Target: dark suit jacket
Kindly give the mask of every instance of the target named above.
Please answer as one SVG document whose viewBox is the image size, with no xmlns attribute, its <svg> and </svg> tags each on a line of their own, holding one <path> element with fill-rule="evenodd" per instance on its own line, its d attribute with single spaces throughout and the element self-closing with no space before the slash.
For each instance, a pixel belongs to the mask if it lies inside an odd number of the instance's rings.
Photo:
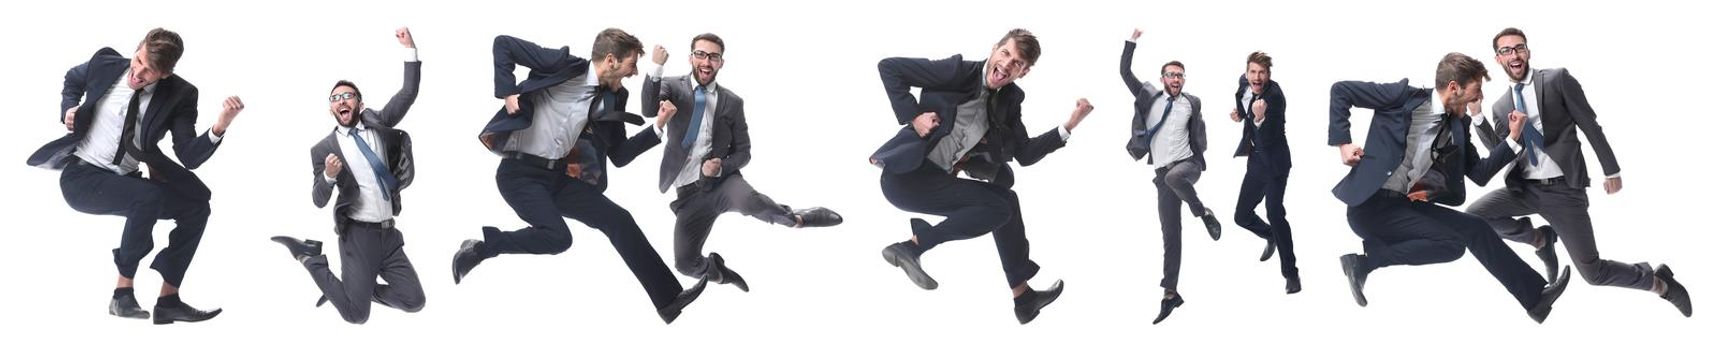
<svg viewBox="0 0 1718 350">
<path fill-rule="evenodd" d="M 882 82 L 898 123 L 905 126 L 871 156 L 871 161 L 889 174 L 904 174 L 917 169 L 927 161 L 926 157 L 938 142 L 954 130 L 959 105 L 977 98 L 984 87 L 984 61 L 963 61 L 959 54 L 942 60 L 897 57 L 880 60 L 878 67 Z M 1036 137 L 1029 137 L 1021 120 L 1021 105 L 1025 93 L 1015 84 L 1009 84 L 996 91 L 992 97 L 1000 100 L 986 112 L 1003 121 L 1007 128 L 998 128 L 994 124 L 970 154 L 989 154 L 992 158 L 987 161 L 968 161 L 964 168 L 975 177 L 991 179 L 993 183 L 1007 187 L 1013 185 L 1012 169 L 1005 164 L 1012 160 L 1029 167 L 1065 144 L 1058 131 L 1053 129 Z M 921 112 L 936 112 L 941 119 L 939 126 L 925 137 L 919 137 L 910 124 Z M 921 87 L 920 97 L 911 95 L 910 87 Z"/>
<path fill-rule="evenodd" d="M 1334 83 L 1331 89 L 1329 144 L 1335 146 L 1351 143 L 1349 116 L 1353 107 L 1372 109 L 1374 113 L 1366 139 L 1363 157 L 1332 190 L 1336 197 L 1351 207 L 1360 205 L 1381 188 L 1403 160 L 1407 145 L 1406 140 L 1414 109 L 1425 103 L 1437 103 L 1431 90 L 1410 87 L 1407 78 L 1395 83 L 1379 83 L 1348 81 Z M 1465 185 L 1462 174 L 1481 186 L 1516 157 L 1512 149 L 1503 147 L 1493 149 L 1489 156 L 1482 158 L 1469 141 L 1468 121 L 1465 116 L 1462 121 L 1445 121 L 1462 125 L 1452 125 L 1450 146 L 1439 150 L 1440 156 L 1434 158 L 1433 168 L 1445 175 L 1443 185 L 1429 197 L 1432 202 L 1457 207 L 1465 202 Z"/>
<path fill-rule="evenodd" d="M 1567 184 L 1573 188 L 1584 188 L 1591 185 L 1580 140 L 1576 135 L 1576 128 L 1583 132 L 1595 151 L 1605 174 L 1616 174 L 1620 172 L 1620 167 L 1601 127 L 1596 121 L 1596 114 L 1590 105 L 1579 82 L 1563 68 L 1539 69 L 1534 74 L 1534 83 L 1545 143 L 1544 150 L 1563 173 Z M 1494 102 L 1492 122 L 1482 121 L 1480 133 L 1482 139 L 1490 148 L 1497 148 L 1508 133 L 1508 114 L 1514 110 L 1514 91 L 1506 91 Z M 1520 171 L 1513 171 L 1504 178 L 1508 188 L 1520 190 L 1525 186 Z"/>
<path fill-rule="evenodd" d="M 1248 156 L 1248 172 L 1258 174 L 1283 175 L 1288 173 L 1292 165 L 1289 147 L 1286 138 L 1285 116 L 1286 99 L 1276 80 L 1269 80 L 1259 95 L 1267 105 L 1265 120 L 1255 127 L 1251 121 L 1257 116 L 1252 111 L 1242 116 L 1243 134 L 1234 156 L 1237 157 Z M 1251 101 L 1241 100 L 1250 86 L 1244 74 L 1239 81 L 1239 87 L 1235 95 L 1236 107 L 1238 111 L 1248 111 Z"/>
<path fill-rule="evenodd" d="M 1152 156 L 1148 139 L 1148 130 L 1151 126 L 1147 121 L 1156 99 L 1165 93 L 1149 83 L 1142 81 L 1132 72 L 1133 52 L 1137 43 L 1129 41 L 1125 43 L 1121 58 L 1121 76 L 1128 89 L 1135 96 L 1133 121 L 1131 135 L 1126 147 L 1130 155 L 1136 160 Z M 1202 119 L 1202 102 L 1196 96 L 1182 92 L 1190 102 L 1192 111 L 1187 126 L 1190 148 L 1193 154 L 1189 159 L 1202 171 L 1206 169 L 1206 163 L 1203 154 L 1207 147 L 1207 137 L 1206 126 Z"/>
<path fill-rule="evenodd" d="M 501 98 L 518 93 L 520 110 L 514 114 L 508 114 L 504 106 L 497 112 L 479 134 L 479 141 L 493 152 L 500 154 L 509 140 L 512 132 L 530 128 L 535 105 L 528 96 L 549 87 L 590 73 L 590 61 L 571 55 L 568 48 L 550 49 L 522 39 L 501 35 L 494 38 L 493 47 L 495 96 Z M 625 135 L 625 123 L 644 124 L 641 116 L 623 111 L 629 92 L 623 88 L 617 91 L 604 92 L 614 96 L 615 103 L 607 105 L 611 109 L 590 115 L 586 130 L 576 131 L 581 133 L 573 152 L 578 152 L 578 157 L 562 157 L 562 161 L 578 166 L 581 180 L 596 186 L 599 190 L 606 189 L 606 164 L 611 159 L 616 166 L 625 166 L 640 154 L 659 142 L 653 131 L 645 130 L 630 138 Z M 519 65 L 530 69 L 527 78 L 521 82 L 517 82 L 513 72 Z"/>
<path fill-rule="evenodd" d="M 394 128 L 404 117 L 414 102 L 417 95 L 420 80 L 421 62 L 406 62 L 405 67 L 405 81 L 400 90 L 393 96 L 382 110 L 364 109 L 360 114 L 363 125 L 375 132 L 383 150 L 381 156 L 387 160 L 387 169 L 398 181 L 398 187 L 389 189 L 393 214 L 398 215 L 402 207 L 401 190 L 411 184 L 415 174 L 415 169 L 410 135 L 404 131 Z M 311 148 L 310 154 L 313 173 L 312 201 L 319 208 L 326 206 L 335 187 L 341 190 L 333 212 L 336 225 L 336 233 L 344 233 L 340 228 L 349 221 L 351 207 L 358 198 L 358 186 L 351 167 L 354 161 L 367 162 L 363 159 L 347 159 L 336 138 L 351 136 L 340 133 L 338 126 L 332 132 Z M 337 175 L 335 184 L 328 184 L 323 179 L 325 168 L 325 157 L 332 153 L 347 167 Z"/>
<path fill-rule="evenodd" d="M 191 199 L 206 201 L 211 197 L 210 190 L 190 169 L 197 168 L 210 158 L 218 147 L 208 135 L 196 133 L 198 89 L 179 75 L 172 75 L 157 82 L 147 110 L 140 116 L 141 126 L 136 132 L 142 140 L 142 154 L 136 158 L 151 169 L 151 180 L 162 182 L 169 188 Z M 130 60 L 111 48 L 102 48 L 88 61 L 70 69 L 65 76 L 60 112 L 55 119 L 56 124 L 63 124 L 64 111 L 82 104 L 89 104 L 103 98 L 129 67 Z M 31 155 L 26 164 L 57 170 L 62 169 L 73 159 L 76 146 L 88 133 L 95 120 L 97 106 L 91 105 L 79 109 L 74 116 L 74 131 L 43 146 Z M 173 150 L 178 162 L 166 156 L 158 144 L 170 131 L 173 136 Z"/>
<path fill-rule="evenodd" d="M 666 193 L 686 164 L 688 153 L 681 145 L 691 121 L 694 101 L 694 81 L 689 75 L 647 80 L 644 85 L 641 111 L 648 117 L 655 117 L 661 101 L 671 101 L 679 110 L 667 123 L 665 128 L 667 144 L 663 153 L 660 170 L 659 191 Z M 706 177 L 698 182 L 707 190 L 721 179 L 739 172 L 751 159 L 751 145 L 744 110 L 744 99 L 721 85 L 716 85 L 716 93 L 719 97 L 710 123 L 712 148 L 704 159 L 721 158 L 722 171 L 717 177 Z"/>
</svg>

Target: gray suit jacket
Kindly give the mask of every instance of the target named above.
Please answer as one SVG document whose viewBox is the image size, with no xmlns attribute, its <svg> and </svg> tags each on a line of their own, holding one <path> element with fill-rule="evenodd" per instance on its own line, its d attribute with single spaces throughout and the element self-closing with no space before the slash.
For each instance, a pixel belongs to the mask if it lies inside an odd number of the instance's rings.
<svg viewBox="0 0 1718 350">
<path fill-rule="evenodd" d="M 1131 156 L 1136 160 L 1152 156 L 1148 132 L 1151 125 L 1148 125 L 1147 120 L 1157 98 L 1165 93 L 1148 82 L 1144 82 L 1137 78 L 1132 71 L 1133 55 L 1136 43 L 1130 41 L 1125 43 L 1121 58 L 1121 75 L 1130 92 L 1135 96 L 1132 130 L 1126 148 Z M 1193 154 L 1190 160 L 1202 171 L 1206 169 L 1206 163 L 1203 154 L 1207 147 L 1207 136 L 1205 124 L 1202 119 L 1202 101 L 1194 95 L 1183 92 L 1190 102 L 1192 111 L 1187 127 L 1189 135 L 1190 148 Z"/>
<path fill-rule="evenodd" d="M 690 76 L 676 76 L 646 81 L 643 88 L 642 111 L 646 117 L 655 117 L 661 101 L 669 101 L 677 107 L 676 115 L 668 121 L 664 131 L 668 135 L 656 135 L 667 140 L 660 167 L 659 191 L 666 193 L 687 162 L 688 151 L 681 146 L 694 110 L 694 82 Z M 721 158 L 722 172 L 714 177 L 704 177 L 696 184 L 708 187 L 731 175 L 736 173 L 749 162 L 751 145 L 744 110 L 744 99 L 721 85 L 716 85 L 716 93 L 719 97 L 711 123 L 712 150 L 703 159 Z"/>
<path fill-rule="evenodd" d="M 1596 121 L 1596 114 L 1587 99 L 1579 81 L 1562 68 L 1538 69 L 1533 78 L 1545 143 L 1544 150 L 1563 172 L 1569 186 L 1573 188 L 1586 188 L 1590 182 L 1580 141 L 1576 134 L 1577 129 L 1583 132 L 1597 154 L 1605 175 L 1620 173 L 1620 167 L 1601 127 Z M 1514 98 L 1511 90 L 1500 95 L 1493 107 L 1493 118 L 1489 123 L 1482 120 L 1480 137 L 1490 147 L 1500 147 L 1504 136 L 1508 135 L 1508 114 L 1514 110 Z M 1504 178 L 1508 188 L 1520 189 L 1525 187 L 1520 171 L 1513 171 Z"/>
<path fill-rule="evenodd" d="M 394 128 L 404 117 L 414 102 L 417 95 L 420 78 L 421 62 L 405 62 L 405 83 L 381 111 L 366 108 L 360 112 L 362 124 L 376 132 L 390 173 L 398 180 L 398 188 L 391 189 L 389 194 L 392 198 L 392 211 L 396 215 L 402 210 L 400 191 L 412 183 L 415 171 L 410 135 L 404 131 Z M 325 157 L 332 153 L 344 164 L 352 164 L 363 159 L 352 160 L 345 157 L 336 137 L 350 137 L 339 133 L 336 127 L 332 132 L 311 148 L 310 154 L 313 171 L 312 201 L 319 208 L 326 206 L 335 187 L 340 188 L 340 195 L 335 203 L 334 216 L 336 233 L 345 232 L 339 228 L 349 222 L 350 208 L 358 197 L 357 183 L 349 166 L 344 169 L 337 175 L 335 184 L 328 184 L 322 179 L 326 168 Z"/>
</svg>

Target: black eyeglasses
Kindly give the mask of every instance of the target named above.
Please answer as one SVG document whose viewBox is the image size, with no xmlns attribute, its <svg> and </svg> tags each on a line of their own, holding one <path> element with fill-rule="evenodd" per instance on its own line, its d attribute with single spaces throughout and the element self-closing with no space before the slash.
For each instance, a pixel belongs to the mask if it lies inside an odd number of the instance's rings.
<svg viewBox="0 0 1718 350">
<path fill-rule="evenodd" d="M 1177 78 L 1184 79 L 1186 75 L 1183 73 L 1171 72 L 1167 72 L 1162 74 L 1162 77 L 1175 79 Z"/>
<path fill-rule="evenodd" d="M 700 50 L 693 50 L 692 55 L 695 59 L 708 60 L 714 62 L 722 62 L 723 60 L 722 54 L 718 53 L 713 53 L 707 52 Z"/>
<path fill-rule="evenodd" d="M 1519 44 L 1512 47 L 1501 47 L 1496 50 L 1497 54 L 1501 56 L 1505 56 L 1514 54 L 1519 53 L 1528 53 L 1529 49 L 1525 43 Z"/>
<path fill-rule="evenodd" d="M 344 92 L 329 96 L 329 102 L 339 102 L 344 100 L 356 98 L 356 94 L 352 92 Z"/>
</svg>

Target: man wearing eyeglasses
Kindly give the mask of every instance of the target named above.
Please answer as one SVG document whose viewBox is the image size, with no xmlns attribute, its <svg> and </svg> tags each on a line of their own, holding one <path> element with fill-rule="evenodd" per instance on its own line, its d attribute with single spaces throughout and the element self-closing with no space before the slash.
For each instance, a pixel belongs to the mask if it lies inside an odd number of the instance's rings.
<svg viewBox="0 0 1718 350">
<path fill-rule="evenodd" d="M 1147 82 L 1140 81 L 1132 70 L 1134 49 L 1142 32 L 1136 29 L 1125 43 L 1120 62 L 1122 79 L 1135 99 L 1131 133 L 1126 149 L 1135 160 L 1144 158 L 1154 169 L 1156 176 L 1152 181 L 1157 191 L 1157 211 L 1164 241 L 1163 277 L 1160 284 L 1165 290 L 1160 304 L 1160 313 L 1153 321 L 1153 325 L 1162 321 L 1185 301 L 1177 290 L 1181 259 L 1181 206 L 1184 201 L 1193 214 L 1201 219 L 1213 240 L 1220 238 L 1220 224 L 1210 209 L 1204 206 L 1193 187 L 1207 166 L 1203 154 L 1207 147 L 1206 131 L 1201 112 L 1202 104 L 1198 97 L 1184 93 L 1185 67 L 1180 61 L 1170 61 L 1160 67 L 1162 90 Z"/>
<path fill-rule="evenodd" d="M 822 207 L 793 210 L 756 191 L 739 172 L 751 159 L 751 145 L 742 97 L 715 82 L 725 62 L 725 42 L 718 35 L 707 33 L 692 38 L 690 61 L 691 75 L 663 78 L 663 70 L 668 58 L 667 50 L 658 44 L 652 52 L 653 66 L 644 84 L 641 110 L 656 120 L 653 136 L 667 139 L 660 169 L 659 191 L 666 193 L 673 188 L 676 199 L 669 205 L 676 216 L 674 250 L 675 267 L 682 274 L 695 278 L 705 278 L 714 283 L 731 284 L 746 292 L 750 288 L 742 276 L 727 267 L 722 256 L 714 251 L 703 257 L 701 251 L 716 218 L 723 213 L 736 212 L 770 223 L 790 227 L 825 227 L 840 224 L 843 218 L 833 211 Z M 655 115 L 658 110 L 676 111 L 671 115 Z M 690 106 L 681 110 L 675 106 Z"/>
<path fill-rule="evenodd" d="M 1247 157 L 1247 167 L 1239 192 L 1236 204 L 1235 221 L 1237 225 L 1264 239 L 1266 244 L 1259 260 L 1266 261 L 1279 249 L 1280 272 L 1286 281 L 1285 291 L 1289 294 L 1298 293 L 1301 289 L 1291 229 L 1287 220 L 1283 197 L 1286 191 L 1289 172 L 1292 165 L 1286 134 L 1286 101 L 1282 89 L 1272 77 L 1273 58 L 1264 52 L 1255 52 L 1248 55 L 1246 69 L 1239 82 L 1235 97 L 1236 108 L 1231 112 L 1231 120 L 1242 123 L 1242 136 L 1234 157 Z M 1268 222 L 1257 215 L 1254 210 L 1262 201 L 1266 206 Z"/>
<path fill-rule="evenodd" d="M 155 221 L 172 218 L 177 225 L 169 234 L 167 247 L 158 252 L 150 266 L 162 275 L 162 283 L 153 314 L 153 324 L 203 321 L 221 314 L 221 308 L 206 312 L 185 304 L 178 293 L 209 220 L 211 191 L 192 171 L 212 157 L 233 120 L 245 106 L 237 96 L 227 98 L 216 122 L 206 132 L 196 133 L 198 89 L 174 71 L 185 47 L 180 34 L 157 27 L 146 34 L 129 60 L 112 48 L 102 48 L 89 60 L 70 69 L 65 76 L 59 120 L 69 133 L 39 148 L 27 161 L 28 165 L 61 171 L 60 185 L 68 206 L 87 214 L 122 216 L 126 218 L 119 248 L 113 250 L 113 260 L 120 274 L 107 312 L 123 318 L 151 318 L 151 312 L 144 311 L 135 298 L 133 281 L 141 260 L 152 251 Z M 172 134 L 174 158 L 168 158 L 158 144 L 168 133 Z"/>
<path fill-rule="evenodd" d="M 1494 123 L 1488 123 L 1481 117 L 1475 126 L 1489 147 L 1508 147 L 1524 153 L 1505 177 L 1506 188 L 1491 191 L 1467 209 L 1468 213 L 1483 217 L 1502 238 L 1531 245 L 1550 271 L 1559 264 L 1554 245 L 1561 240 L 1583 279 L 1591 285 L 1614 286 L 1650 291 L 1671 303 L 1685 316 L 1693 314 L 1690 298 L 1685 286 L 1675 280 L 1669 266 L 1661 264 L 1655 269 L 1646 262 L 1630 264 L 1600 258 L 1584 191 L 1590 184 L 1583 152 L 1575 131 L 1580 130 L 1597 153 L 1605 175 L 1604 188 L 1609 195 L 1621 191 L 1620 167 L 1579 81 L 1564 68 L 1534 69 L 1528 64 L 1531 55 L 1524 32 L 1516 28 L 1505 28 L 1492 41 L 1497 61 L 1509 75 L 1511 91 L 1497 99 L 1492 108 Z M 1528 120 L 1522 140 L 1501 140 L 1494 134 L 1502 132 L 1503 121 L 1522 117 Z M 1526 215 L 1539 214 L 1549 224 L 1535 227 Z"/>
<path fill-rule="evenodd" d="M 986 61 L 965 61 L 959 54 L 942 60 L 896 57 L 880 60 L 878 69 L 897 122 L 906 126 L 871 156 L 870 163 L 882 168 L 881 185 L 885 199 L 902 210 L 946 217 L 934 226 L 921 219 L 910 219 L 911 238 L 888 246 L 881 252 L 886 262 L 902 269 L 913 283 L 926 290 L 936 289 L 939 284 L 920 267 L 920 255 L 942 243 L 969 239 L 993 232 L 1006 280 L 1012 291 L 1016 320 L 1024 325 L 1036 318 L 1040 310 L 1058 298 L 1064 286 L 1059 279 L 1047 290 L 1033 290 L 1027 283 L 1040 269 L 1030 258 L 1019 198 L 1012 188 L 1014 181 L 1010 160 L 1028 167 L 1064 145 L 1070 133 L 1093 109 L 1085 99 L 1079 99 L 1067 121 L 1057 128 L 1030 138 L 1021 120 L 1022 89 L 1014 83 L 1028 73 L 1041 54 L 1038 38 L 1026 29 L 1013 29 L 998 41 Z M 922 88 L 917 98 L 911 92 L 912 87 Z M 972 179 L 958 178 L 963 173 Z"/>
<path fill-rule="evenodd" d="M 684 289 L 641 231 L 631 214 L 606 196 L 608 161 L 623 167 L 660 141 L 649 128 L 627 138 L 624 124 L 643 124 L 643 117 L 623 111 L 627 96 L 622 80 L 635 74 L 644 47 L 637 38 L 620 29 L 608 28 L 596 35 L 590 60 L 572 55 L 567 47 L 549 48 L 511 36 L 497 36 L 493 43 L 495 96 L 505 103 L 479 135 L 479 142 L 502 158 L 495 179 L 502 198 L 530 227 L 509 231 L 487 226 L 482 228 L 483 239 L 464 240 L 453 258 L 453 279 L 457 285 L 479 262 L 504 254 L 558 254 L 572 247 L 572 235 L 563 217 L 574 219 L 605 234 L 647 293 L 663 322 L 672 323 L 703 290 L 707 279 Z M 513 72 L 519 65 L 530 69 L 525 81 L 517 81 Z"/>
<path fill-rule="evenodd" d="M 1407 79 L 1392 83 L 1345 81 L 1333 84 L 1330 91 L 1329 145 L 1338 146 L 1342 163 L 1352 168 L 1331 192 L 1347 206 L 1347 219 L 1353 232 L 1362 239 L 1364 254 L 1346 254 L 1339 259 L 1352 294 L 1359 306 L 1369 305 L 1362 290 L 1369 274 L 1380 268 L 1405 265 L 1412 266 L 1451 262 L 1468 252 L 1517 299 L 1533 321 L 1542 323 L 1566 287 L 1570 276 L 1567 267 L 1552 283 L 1543 278 L 1502 242 L 1482 218 L 1451 209 L 1465 202 L 1465 176 L 1482 186 L 1518 155 L 1510 148 L 1493 148 L 1488 155 L 1481 155 L 1469 140 L 1469 104 L 1483 99 L 1482 83 L 1490 78 L 1482 62 L 1460 53 L 1446 54 L 1436 69 L 1434 90 L 1410 86 Z M 1365 148 L 1352 144 L 1350 116 L 1353 107 L 1373 110 Z M 1519 139 L 1522 134 L 1522 118 L 1508 120 L 1508 138 Z"/>
<path fill-rule="evenodd" d="M 395 31 L 395 37 L 406 50 L 404 81 L 400 89 L 381 110 L 365 108 L 360 91 L 353 82 L 339 80 L 329 94 L 329 112 L 338 124 L 333 131 L 311 149 L 313 203 L 319 208 L 326 206 L 336 187 L 340 193 L 334 208 L 334 231 L 339 236 L 342 273 L 338 278 L 330 270 L 328 257 L 322 255 L 322 242 L 279 236 L 270 239 L 286 246 L 295 259 L 307 269 L 322 295 L 316 304 L 331 303 L 343 319 L 354 324 L 365 324 L 370 314 L 372 301 L 408 312 L 416 312 L 424 306 L 425 298 L 417 273 L 404 252 L 403 236 L 395 226 L 394 218 L 401 210 L 401 190 L 412 183 L 415 169 L 409 133 L 395 128 L 403 119 L 417 97 L 421 68 L 413 38 L 406 27 Z M 376 283 L 378 275 L 388 284 Z"/>
</svg>

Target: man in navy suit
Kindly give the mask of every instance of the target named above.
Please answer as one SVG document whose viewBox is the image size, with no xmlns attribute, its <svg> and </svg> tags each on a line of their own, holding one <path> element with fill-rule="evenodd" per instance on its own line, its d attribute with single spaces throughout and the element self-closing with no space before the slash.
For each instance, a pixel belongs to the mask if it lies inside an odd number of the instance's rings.
<svg viewBox="0 0 1718 350">
<path fill-rule="evenodd" d="M 1601 258 L 1588 209 L 1588 171 L 1577 130 L 1583 133 L 1598 157 L 1605 178 L 1604 189 L 1613 195 L 1622 189 L 1620 169 L 1615 156 L 1579 81 L 1565 68 L 1534 69 L 1529 63 L 1531 55 L 1524 32 L 1516 28 L 1507 28 L 1493 37 L 1492 45 L 1497 61 L 1508 74 L 1512 90 L 1497 99 L 1492 108 L 1494 124 L 1479 118 L 1479 134 L 1488 147 L 1511 147 L 1526 153 L 1505 176 L 1506 187 L 1486 194 L 1467 209 L 1468 213 L 1485 218 L 1502 238 L 1532 245 L 1550 273 L 1559 264 L 1554 244 L 1561 240 L 1575 267 L 1587 283 L 1650 291 L 1669 302 L 1688 318 L 1692 313 L 1691 300 L 1685 287 L 1675 279 L 1669 265 L 1662 264 L 1655 268 L 1645 262 L 1631 264 Z M 1499 139 L 1506 118 L 1527 118 L 1523 142 Z M 1535 227 L 1526 215 L 1538 214 L 1549 224 Z"/>
<path fill-rule="evenodd" d="M 1242 124 L 1242 136 L 1233 157 L 1247 157 L 1247 168 L 1238 196 L 1234 218 L 1237 225 L 1264 239 L 1266 244 L 1259 261 L 1266 261 L 1278 250 L 1282 276 L 1286 279 L 1286 293 L 1293 294 L 1299 292 L 1301 288 L 1290 225 L 1286 218 L 1284 200 L 1291 163 L 1290 151 L 1286 137 L 1286 99 L 1281 87 L 1272 77 L 1273 58 L 1264 52 L 1255 52 L 1248 55 L 1246 71 L 1240 79 L 1235 95 L 1235 108 L 1231 113 L 1231 119 Z M 1258 216 L 1255 210 L 1262 200 L 1265 204 L 1268 222 Z"/>
<path fill-rule="evenodd" d="M 842 222 L 842 217 L 833 211 L 822 207 L 794 210 L 755 190 L 739 171 L 750 162 L 752 144 L 746 117 L 744 99 L 715 80 L 725 61 L 725 41 L 715 34 L 705 33 L 693 37 L 689 58 L 692 74 L 663 78 L 663 67 L 668 61 L 668 51 L 658 44 L 652 52 L 653 68 L 647 76 L 641 101 L 645 117 L 657 117 L 656 111 L 675 111 L 657 119 L 653 135 L 666 139 L 659 174 L 659 191 L 666 193 L 673 188 L 676 199 L 669 204 L 676 217 L 674 233 L 674 256 L 676 271 L 695 278 L 705 278 L 715 283 L 732 284 L 744 291 L 749 291 L 749 286 L 741 275 L 725 266 L 717 271 L 709 269 L 706 262 L 725 262 L 720 254 L 713 252 L 704 257 L 702 251 L 716 218 L 725 212 L 738 212 L 772 224 L 797 228 L 834 226 Z"/>
<path fill-rule="evenodd" d="M 1026 283 L 1040 270 L 1029 256 L 1019 198 L 1011 188 L 1014 181 L 1010 160 L 1028 167 L 1063 146 L 1070 133 L 1093 109 L 1085 99 L 1079 99 L 1067 122 L 1036 137 L 1029 137 L 1020 117 L 1024 91 L 1013 82 L 1027 74 L 1041 53 L 1037 37 L 1024 29 L 1013 29 L 996 43 L 986 61 L 964 61 L 959 54 L 942 60 L 897 57 L 882 59 L 877 66 L 897 122 L 906 126 L 871 156 L 871 163 L 882 168 L 881 185 L 885 198 L 898 208 L 910 212 L 942 216 L 946 219 L 934 226 L 919 218 L 911 219 L 911 239 L 887 246 L 882 252 L 885 261 L 902 269 L 917 286 L 929 290 L 939 286 L 920 266 L 919 256 L 938 245 L 950 241 L 969 239 L 993 232 L 1008 286 L 1013 290 L 1016 318 L 1022 324 L 1032 321 L 1042 308 L 1054 301 L 1062 292 L 1062 281 L 1057 281 L 1047 290 L 1034 290 Z M 917 98 L 911 92 L 912 87 L 922 88 Z M 956 177 L 963 173 L 972 179 Z"/>
<path fill-rule="evenodd" d="M 109 306 L 109 314 L 127 318 L 150 318 L 152 313 L 142 310 L 134 296 L 133 279 L 141 261 L 153 249 L 152 231 L 157 220 L 172 219 L 177 224 L 168 237 L 168 246 L 157 253 L 150 267 L 161 273 L 163 281 L 153 315 L 154 324 L 169 324 L 177 321 L 196 322 L 216 317 L 222 310 L 202 311 L 183 303 L 178 293 L 208 222 L 210 191 L 191 170 L 200 166 L 212 156 L 234 118 L 244 107 L 237 97 L 228 97 L 215 124 L 206 132 L 196 133 L 198 89 L 173 71 L 185 48 L 179 34 L 158 27 L 148 32 L 130 59 L 125 58 L 112 48 L 102 48 L 90 60 L 67 71 L 62 92 L 63 125 L 70 133 L 41 147 L 27 160 L 29 165 L 62 171 L 60 183 L 65 200 L 75 210 L 89 214 L 123 216 L 126 221 L 119 248 L 113 250 L 120 277 Z M 174 162 L 157 144 L 170 132 L 173 137 Z"/>
<path fill-rule="evenodd" d="M 636 63 L 644 50 L 639 39 L 621 30 L 610 28 L 598 33 L 591 53 L 594 61 L 570 55 L 568 47 L 547 48 L 525 40 L 505 35 L 496 37 L 493 44 L 495 96 L 506 102 L 479 135 L 479 142 L 502 158 L 495 179 L 503 198 L 530 227 L 509 231 L 487 226 L 482 228 L 483 240 L 465 240 L 453 258 L 453 278 L 457 285 L 481 261 L 503 254 L 558 254 L 571 248 L 572 235 L 563 217 L 571 218 L 603 232 L 648 293 L 662 320 L 671 324 L 703 290 L 706 279 L 684 289 L 638 227 L 631 214 L 604 195 L 607 183 L 606 164 L 612 159 L 616 166 L 625 166 L 641 153 L 660 141 L 649 128 L 630 138 L 625 135 L 625 123 L 643 124 L 642 116 L 624 112 L 627 94 L 621 80 L 636 74 Z M 513 72 L 520 65 L 531 71 L 525 81 L 517 81 Z"/>
<path fill-rule="evenodd" d="M 1400 265 L 1423 265 L 1454 261 L 1468 251 L 1512 294 L 1535 322 L 1543 322 L 1568 284 L 1568 268 L 1553 282 L 1548 282 L 1505 246 L 1483 219 L 1449 208 L 1465 202 L 1465 176 L 1482 186 L 1517 156 L 1510 148 L 1496 148 L 1483 158 L 1469 141 L 1467 105 L 1483 98 L 1482 83 L 1490 77 L 1482 63 L 1461 53 L 1448 53 L 1437 66 L 1434 89 L 1412 88 L 1406 79 L 1393 83 L 1346 81 L 1333 84 L 1330 94 L 1329 144 L 1339 147 L 1342 163 L 1352 168 L 1332 191 L 1347 207 L 1348 224 L 1363 241 L 1364 253 L 1341 256 L 1341 265 L 1357 304 L 1368 305 L 1362 290 L 1368 274 L 1379 268 Z M 1353 106 L 1374 110 L 1364 148 L 1352 143 L 1349 117 Z M 1519 139 L 1522 121 L 1518 118 L 1510 121 L 1510 137 Z"/>
</svg>

